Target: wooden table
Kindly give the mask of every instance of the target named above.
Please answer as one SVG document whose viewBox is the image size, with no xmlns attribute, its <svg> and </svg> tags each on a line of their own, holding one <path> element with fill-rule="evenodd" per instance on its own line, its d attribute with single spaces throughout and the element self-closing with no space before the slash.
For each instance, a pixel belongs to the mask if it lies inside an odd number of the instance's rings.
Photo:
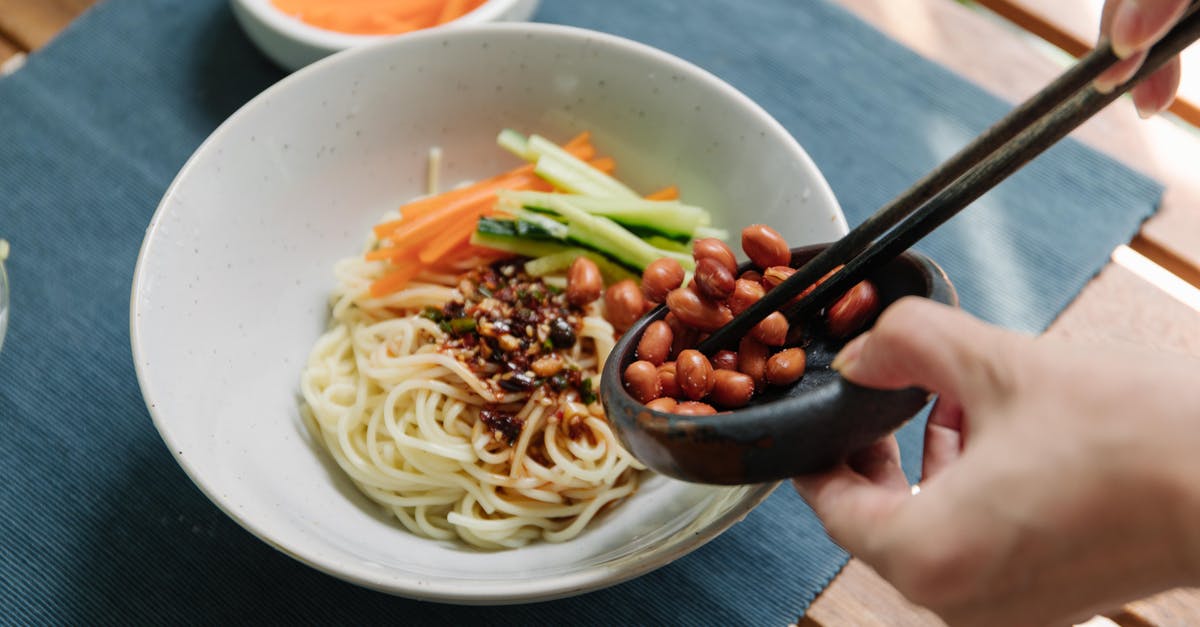
<svg viewBox="0 0 1200 627">
<path fill-rule="evenodd" d="M 1188 123 L 1200 125 L 1200 52 L 1189 71 L 1185 70 L 1184 101 L 1174 109 L 1185 121 L 1162 118 L 1142 122 L 1127 101 L 1113 106 L 1081 128 L 1074 136 L 1163 182 L 1167 187 L 1162 208 L 1127 246 L 1117 247 L 1110 262 L 1056 321 L 1048 333 L 1084 341 L 1127 342 L 1200 356 L 1200 133 Z M 1050 45 L 1076 55 L 1086 50 L 1096 31 L 1101 0 L 980 0 L 993 12 L 947 0 L 837 0 L 844 6 L 917 52 L 944 65 L 1013 103 L 1036 91 L 1061 70 L 1068 58 Z M 853 559 L 799 622 L 801 626 L 897 626 L 941 624 L 932 614 L 912 605 L 864 564 Z M 0 0 L 0 70 L 15 71 L 23 55 L 40 47 L 96 0 Z M 1094 623 L 1132 627 L 1200 624 L 1200 590 L 1176 590 L 1118 608 Z"/>
</svg>

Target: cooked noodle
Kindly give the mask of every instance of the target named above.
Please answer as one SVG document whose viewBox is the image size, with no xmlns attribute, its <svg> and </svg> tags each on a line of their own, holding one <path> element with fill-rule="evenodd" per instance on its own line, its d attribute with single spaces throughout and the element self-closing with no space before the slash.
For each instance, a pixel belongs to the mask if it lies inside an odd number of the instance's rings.
<svg viewBox="0 0 1200 627">
<path fill-rule="evenodd" d="M 380 263 L 359 258 L 341 260 L 334 269 L 339 282 L 333 301 L 331 327 L 315 344 L 301 379 L 310 427 L 339 465 L 367 496 L 386 507 L 413 533 L 441 540 L 459 539 L 477 547 L 492 549 L 518 547 L 536 539 L 557 542 L 575 537 L 604 508 L 632 494 L 642 466 L 618 444 L 597 402 L 586 405 L 575 391 L 554 391 L 544 384 L 524 392 L 501 389 L 488 380 L 494 373 L 447 350 L 447 331 L 420 313 L 462 297 L 457 274 L 425 275 L 404 289 L 380 299 L 369 298 L 367 288 L 383 271 Z M 613 327 L 599 315 L 599 302 L 583 312 L 573 347 L 556 353 L 593 382 L 613 344 Z M 483 410 L 501 412 L 519 425 L 519 434 L 510 440 L 480 417 Z"/>
</svg>

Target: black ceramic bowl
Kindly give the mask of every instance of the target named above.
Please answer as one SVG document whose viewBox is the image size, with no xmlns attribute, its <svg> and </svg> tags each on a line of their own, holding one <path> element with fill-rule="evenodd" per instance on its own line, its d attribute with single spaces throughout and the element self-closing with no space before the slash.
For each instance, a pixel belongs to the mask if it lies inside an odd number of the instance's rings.
<svg viewBox="0 0 1200 627">
<path fill-rule="evenodd" d="M 711 416 L 678 416 L 648 409 L 625 391 L 621 374 L 635 359 L 636 342 L 650 323 L 667 315 L 666 307 L 659 307 L 639 320 L 618 342 L 602 371 L 601 398 L 609 419 L 621 443 L 639 460 L 656 472 L 690 482 L 731 485 L 775 481 L 827 469 L 910 420 L 928 402 L 928 392 L 914 388 L 892 391 L 875 390 L 849 383 L 828 366 L 843 344 L 815 331 L 806 347 L 807 364 L 804 376 L 793 386 L 769 390 L 744 408 Z M 877 286 L 884 306 L 910 294 L 957 306 L 957 294 L 943 270 L 928 257 L 908 251 L 869 277 Z M 793 249 L 792 266 L 798 268 L 826 247 L 821 245 Z"/>
</svg>

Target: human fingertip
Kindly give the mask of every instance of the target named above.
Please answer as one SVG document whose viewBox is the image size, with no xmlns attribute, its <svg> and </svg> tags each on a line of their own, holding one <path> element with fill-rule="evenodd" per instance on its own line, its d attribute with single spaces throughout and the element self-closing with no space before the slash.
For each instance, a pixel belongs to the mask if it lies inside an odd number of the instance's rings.
<svg viewBox="0 0 1200 627">
<path fill-rule="evenodd" d="M 839 352 L 831 363 L 830 367 L 844 376 L 848 375 L 848 372 L 854 368 L 860 357 L 864 346 L 870 334 L 868 332 L 860 335 L 849 342 Z"/>
<path fill-rule="evenodd" d="M 1093 83 L 1093 88 L 1098 92 L 1102 94 L 1107 94 L 1112 92 L 1116 88 L 1119 83 L 1113 80 L 1103 77 L 1096 79 Z"/>
<path fill-rule="evenodd" d="M 1132 97 L 1139 116 L 1146 119 L 1166 110 L 1171 106 L 1175 99 L 1181 80 L 1181 69 L 1179 59 L 1174 59 L 1132 90 Z"/>
<path fill-rule="evenodd" d="M 1126 40 L 1118 40 L 1114 38 L 1110 45 L 1114 55 L 1121 60 L 1125 60 L 1133 56 L 1139 52 L 1135 45 Z"/>
<path fill-rule="evenodd" d="M 1162 0 L 1155 2 L 1140 2 L 1132 1 L 1122 2 L 1113 15 L 1111 27 L 1111 46 L 1115 55 L 1122 60 L 1128 58 L 1158 41 L 1179 19 L 1189 4 L 1189 0 Z"/>
</svg>

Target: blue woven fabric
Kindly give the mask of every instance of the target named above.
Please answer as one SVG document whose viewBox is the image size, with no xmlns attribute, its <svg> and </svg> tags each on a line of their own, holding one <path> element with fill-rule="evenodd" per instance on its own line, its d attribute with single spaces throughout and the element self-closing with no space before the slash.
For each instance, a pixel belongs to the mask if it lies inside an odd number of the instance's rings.
<svg viewBox="0 0 1200 627">
<path fill-rule="evenodd" d="M 0 372 L 0 623 L 304 623 L 778 625 L 795 620 L 846 561 L 799 499 L 786 486 L 726 534 L 686 558 L 627 584 L 572 599 L 519 607 L 467 608 L 409 601 L 354 587 L 295 562 L 242 530 L 195 489 L 160 441 L 142 402 L 129 353 L 128 300 L 134 263 L 144 228 L 173 175 L 203 138 L 238 106 L 282 76 L 243 38 L 223 0 L 109 0 L 90 12 L 13 76 L 0 80 L 0 233 L 11 241 L 12 318 Z M 853 225 L 1003 113 L 1006 105 L 897 45 L 827 1 L 736 0 L 545 0 L 537 19 L 608 31 L 660 47 L 715 72 L 759 102 L 800 139 L 827 176 Z M 1043 329 L 1156 207 L 1161 191 L 1156 184 L 1077 144 L 1063 143 L 918 246 L 943 264 L 959 288 L 964 308 L 995 322 L 1032 332 Z M 907 460 L 919 457 L 919 422 L 902 433 Z"/>
</svg>

